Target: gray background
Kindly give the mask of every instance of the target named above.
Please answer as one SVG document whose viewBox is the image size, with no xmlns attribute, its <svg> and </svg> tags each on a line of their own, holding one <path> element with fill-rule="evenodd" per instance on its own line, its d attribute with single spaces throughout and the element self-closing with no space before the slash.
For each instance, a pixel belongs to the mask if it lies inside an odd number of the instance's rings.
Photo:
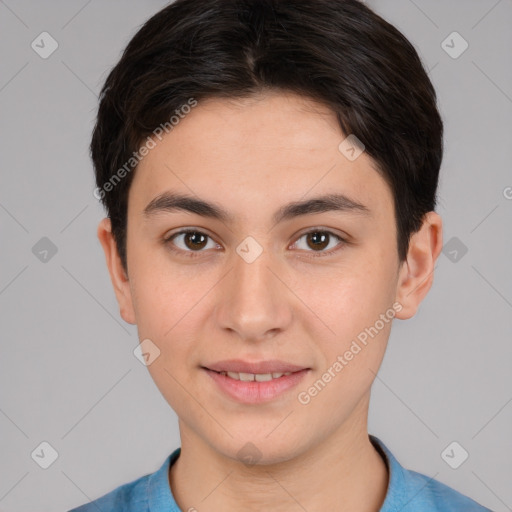
<svg viewBox="0 0 512 512">
<path fill-rule="evenodd" d="M 129 1 L 67 0 L 36 1 L 0 0 L 0 139 L 2 147 L 0 201 L 1 251 L 0 284 L 1 343 L 0 374 L 0 511 L 64 511 L 158 468 L 179 442 L 176 417 L 133 352 L 138 342 L 136 328 L 121 320 L 95 229 L 104 212 L 92 194 L 94 183 L 88 148 L 100 88 L 107 73 L 139 26 L 167 3 L 162 0 Z M 444 220 L 444 244 L 453 239 L 438 260 L 434 285 L 417 315 L 409 321 L 395 321 L 388 352 L 374 385 L 369 430 L 383 440 L 404 466 L 435 477 L 496 511 L 512 510 L 512 429 L 512 265 L 512 143 L 512 0 L 447 1 L 377 0 L 367 4 L 404 32 L 420 53 L 436 87 L 446 128 L 446 151 L 441 172 L 439 212 Z M 453 440 L 469 452 L 469 459 L 453 470 L 440 455 Z M 42 31 L 48 31 L 60 46 L 44 60 L 30 46 Z M 49 469 L 42 469 L 30 455 L 46 440 L 59 454 Z M 469 43 L 469 48 L 455 60 L 440 45 L 455 30 Z M 45 237 L 51 240 L 58 252 L 44 256 Z M 454 40 L 452 52 L 460 48 L 461 40 Z M 451 460 L 461 457 L 457 447 Z"/>
</svg>

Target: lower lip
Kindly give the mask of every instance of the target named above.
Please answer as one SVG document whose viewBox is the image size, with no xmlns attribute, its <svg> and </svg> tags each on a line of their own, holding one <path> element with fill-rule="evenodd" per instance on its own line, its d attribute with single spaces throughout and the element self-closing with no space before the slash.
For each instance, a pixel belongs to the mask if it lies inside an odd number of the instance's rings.
<svg viewBox="0 0 512 512">
<path fill-rule="evenodd" d="M 205 368 L 206 372 L 228 396 L 240 402 L 248 404 L 256 404 L 270 401 L 296 386 L 305 376 L 309 369 L 294 372 L 286 376 L 284 375 L 278 378 L 262 382 L 237 380 Z"/>
</svg>

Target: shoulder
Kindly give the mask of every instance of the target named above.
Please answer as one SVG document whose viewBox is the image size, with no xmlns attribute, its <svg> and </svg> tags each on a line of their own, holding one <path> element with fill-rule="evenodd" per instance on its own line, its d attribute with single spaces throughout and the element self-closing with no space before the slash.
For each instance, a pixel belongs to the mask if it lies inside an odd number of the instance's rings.
<svg viewBox="0 0 512 512">
<path fill-rule="evenodd" d="M 404 512 L 493 512 L 475 501 L 443 483 L 425 475 L 402 467 L 398 461 L 384 443 L 374 436 L 370 436 L 371 442 L 385 460 L 389 471 L 389 482 L 386 497 L 380 512 L 393 512 L 397 510 Z"/>
<path fill-rule="evenodd" d="M 490 510 L 452 488 L 432 478 L 414 471 L 408 470 L 404 470 L 406 473 L 407 489 L 409 501 L 404 511 L 408 510 L 419 512 L 458 512 L 463 510 L 465 512 L 491 512 Z"/>
<path fill-rule="evenodd" d="M 166 457 L 163 463 L 158 470 L 153 473 L 147 474 L 120 486 L 108 493 L 93 501 L 73 509 L 67 512 L 97 512 L 101 510 L 112 512 L 146 512 L 150 510 L 164 510 L 170 512 L 175 512 L 179 510 L 173 498 L 168 481 L 168 471 L 170 466 L 179 456 L 181 448 L 177 448 L 176 450 Z"/>
<path fill-rule="evenodd" d="M 150 475 L 148 474 L 128 483 L 122 485 L 105 495 L 91 502 L 70 510 L 69 512 L 96 512 L 99 510 L 107 510 L 113 512 L 119 511 L 128 512 L 140 512 L 148 510 L 147 501 L 147 490 L 149 483 Z"/>
</svg>

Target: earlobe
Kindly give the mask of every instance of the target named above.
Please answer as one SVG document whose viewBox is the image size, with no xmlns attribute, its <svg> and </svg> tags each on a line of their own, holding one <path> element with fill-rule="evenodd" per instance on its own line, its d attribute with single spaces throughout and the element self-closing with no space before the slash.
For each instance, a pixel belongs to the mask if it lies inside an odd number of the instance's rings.
<svg viewBox="0 0 512 512">
<path fill-rule="evenodd" d="M 109 218 L 103 218 L 98 225 L 97 234 L 98 238 L 103 248 L 108 269 L 114 290 L 119 305 L 121 317 L 128 323 L 136 324 L 130 283 L 122 264 L 118 251 L 116 242 L 113 236 L 111 228 L 111 222 Z"/>
<path fill-rule="evenodd" d="M 402 264 L 398 277 L 396 300 L 402 304 L 402 310 L 396 314 L 396 318 L 405 319 L 413 317 L 416 313 L 421 302 L 425 297 L 433 284 L 435 263 L 442 249 L 442 218 L 435 212 L 431 211 L 426 214 L 421 228 L 411 236 L 407 257 L 407 261 Z"/>
</svg>

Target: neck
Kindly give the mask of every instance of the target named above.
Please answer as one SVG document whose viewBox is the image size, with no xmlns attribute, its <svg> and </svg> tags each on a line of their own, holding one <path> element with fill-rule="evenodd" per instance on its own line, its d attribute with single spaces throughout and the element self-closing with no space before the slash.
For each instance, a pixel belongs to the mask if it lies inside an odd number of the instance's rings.
<svg viewBox="0 0 512 512">
<path fill-rule="evenodd" d="M 344 424 L 318 445 L 312 447 L 292 458 L 278 463 L 261 465 L 257 464 L 249 466 L 220 454 L 180 423 L 181 443 L 181 454 L 169 471 L 169 481 L 174 498 L 182 511 L 197 510 L 203 512 L 231 512 L 242 510 L 249 512 L 265 510 L 271 502 L 273 511 L 280 512 L 295 510 L 336 510 L 342 512 L 378 512 L 385 498 L 388 484 L 388 470 L 386 464 L 369 439 L 367 432 L 367 418 L 364 414 L 363 424 Z M 367 403 L 361 403 L 362 409 L 367 411 Z"/>
</svg>

